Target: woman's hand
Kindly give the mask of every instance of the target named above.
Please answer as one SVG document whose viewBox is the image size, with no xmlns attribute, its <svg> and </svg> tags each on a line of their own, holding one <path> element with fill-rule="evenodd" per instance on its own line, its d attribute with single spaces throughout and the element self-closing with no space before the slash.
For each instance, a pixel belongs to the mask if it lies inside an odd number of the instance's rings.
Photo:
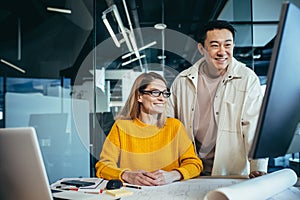
<svg viewBox="0 0 300 200">
<path fill-rule="evenodd" d="M 154 173 L 143 171 L 145 170 L 139 170 L 137 171 L 124 171 L 121 176 L 121 177 L 125 182 L 136 185 L 149 186 L 153 186 L 157 185 L 156 183 L 157 175 L 152 174 Z"/>
<path fill-rule="evenodd" d="M 177 171 L 176 170 L 169 172 L 167 172 L 163 170 L 159 170 L 152 172 L 148 172 L 143 170 L 140 170 L 136 171 L 124 171 L 121 177 L 125 182 L 132 184 L 146 186 L 152 186 L 163 185 L 168 184 L 181 179 L 181 174 Z"/>
<path fill-rule="evenodd" d="M 155 181 L 157 185 L 163 185 L 171 183 L 175 181 L 181 180 L 182 177 L 180 173 L 177 171 L 176 170 L 168 172 L 163 170 L 158 170 L 154 172 L 151 173 L 157 177 Z"/>
</svg>

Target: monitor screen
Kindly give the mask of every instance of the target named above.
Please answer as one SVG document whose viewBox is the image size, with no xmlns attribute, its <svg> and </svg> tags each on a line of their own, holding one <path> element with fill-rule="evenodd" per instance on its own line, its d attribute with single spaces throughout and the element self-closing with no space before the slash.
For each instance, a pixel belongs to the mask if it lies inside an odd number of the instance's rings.
<svg viewBox="0 0 300 200">
<path fill-rule="evenodd" d="M 265 94 L 262 105 L 253 144 L 250 150 L 249 157 L 254 158 L 275 157 L 282 156 L 288 153 L 293 153 L 300 152 L 300 55 L 299 51 L 300 41 L 300 25 L 299 21 L 300 17 L 300 9 L 291 3 L 285 2 L 282 6 L 281 14 L 276 37 L 273 49 L 271 60 L 267 77 L 268 78 L 266 88 Z"/>
</svg>

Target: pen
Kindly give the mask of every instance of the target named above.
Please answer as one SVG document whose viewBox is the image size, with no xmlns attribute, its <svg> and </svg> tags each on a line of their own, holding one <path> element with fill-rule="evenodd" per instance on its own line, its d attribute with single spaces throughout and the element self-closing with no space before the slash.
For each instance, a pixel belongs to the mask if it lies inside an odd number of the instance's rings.
<svg viewBox="0 0 300 200">
<path fill-rule="evenodd" d="M 78 188 L 62 188 L 60 189 L 64 190 L 77 191 L 78 191 Z"/>
<path fill-rule="evenodd" d="M 99 192 L 93 191 L 84 191 L 84 193 L 91 194 L 99 194 L 103 193 L 104 190 L 102 189 L 100 189 Z"/>
<path fill-rule="evenodd" d="M 100 194 L 100 192 L 89 192 L 85 191 L 84 193 L 91 194 Z"/>
<path fill-rule="evenodd" d="M 125 187 L 137 189 L 142 189 L 142 187 L 140 186 L 130 185 L 124 184 L 123 187 Z"/>
<path fill-rule="evenodd" d="M 74 187 L 68 187 L 56 186 L 57 189 L 66 190 L 78 191 L 78 188 L 73 186 Z"/>
</svg>

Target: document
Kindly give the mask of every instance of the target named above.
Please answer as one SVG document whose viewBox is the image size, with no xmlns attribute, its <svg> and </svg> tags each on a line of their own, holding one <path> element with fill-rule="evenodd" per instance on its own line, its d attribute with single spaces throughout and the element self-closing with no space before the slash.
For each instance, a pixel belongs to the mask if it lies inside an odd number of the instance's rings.
<svg viewBox="0 0 300 200">
<path fill-rule="evenodd" d="M 58 190 L 62 191 L 61 192 L 53 193 L 53 197 L 58 198 L 64 199 L 81 200 L 106 200 L 104 199 L 110 200 L 115 199 L 108 196 L 103 192 L 107 182 L 108 181 L 103 179 L 97 178 L 64 178 L 60 180 L 59 180 L 51 185 L 51 189 Z M 73 186 L 62 184 L 62 182 L 66 181 L 70 181 L 68 180 L 77 180 L 89 182 L 94 182 L 95 184 L 90 186 L 80 187 L 79 188 L 75 187 L 76 190 L 74 190 L 74 186 Z"/>
<path fill-rule="evenodd" d="M 131 196 L 122 197 L 122 200 L 163 200 L 167 199 L 178 200 L 203 200 L 205 195 L 210 191 L 222 187 L 227 186 L 238 183 L 246 179 L 233 179 L 229 178 L 225 179 L 213 178 L 195 178 L 197 179 L 192 179 L 184 181 L 180 181 L 165 185 L 159 186 L 142 186 L 142 189 L 131 189 L 135 193 Z"/>
<path fill-rule="evenodd" d="M 53 195 L 54 198 L 62 199 L 79 200 L 112 200 L 112 198 L 107 197 L 104 195 L 96 195 L 79 192 L 69 191 L 61 191 L 63 192 L 55 193 Z"/>
<path fill-rule="evenodd" d="M 65 188 L 69 187 L 63 184 L 62 183 L 62 182 L 72 180 L 77 180 L 89 182 L 94 182 L 95 184 L 90 186 L 80 187 L 79 186 L 78 191 L 85 192 L 96 192 L 100 193 L 100 190 L 105 188 L 108 181 L 100 178 L 64 178 L 52 184 L 51 187 L 53 189 L 63 189 L 65 186 Z"/>
<path fill-rule="evenodd" d="M 201 177 L 184 181 L 175 182 L 167 185 L 159 186 L 143 186 L 141 190 L 134 190 L 134 194 L 131 196 L 122 197 L 122 200 L 154 200 L 161 199 L 184 200 L 242 200 L 293 200 L 300 199 L 300 189 L 296 187 L 291 187 L 297 182 L 297 177 L 293 170 L 285 169 L 280 171 L 271 173 L 263 176 L 252 179 L 239 178 Z"/>
<path fill-rule="evenodd" d="M 289 169 L 283 169 L 263 176 L 241 182 L 227 187 L 218 188 L 218 189 L 208 192 L 204 199 L 205 200 L 240 200 L 241 198 L 244 200 L 263 200 L 271 198 L 275 195 L 282 192 L 286 190 L 295 190 L 295 193 L 292 191 L 288 193 L 285 193 L 285 195 L 290 195 L 290 197 L 286 196 L 282 199 L 300 199 L 300 195 L 299 190 L 297 195 L 295 188 L 289 188 L 297 182 L 297 175 L 293 170 Z"/>
<path fill-rule="evenodd" d="M 154 200 L 161 199 L 184 200 L 241 200 L 239 199 L 248 200 L 293 200 L 300 199 L 300 187 L 293 187 L 297 181 L 297 175 L 292 169 L 284 169 L 263 176 L 252 179 L 225 177 L 201 177 L 184 181 L 180 181 L 165 185 L 159 186 L 142 186 L 141 189 L 137 189 L 128 187 L 122 188 L 129 191 L 131 195 L 127 196 L 122 196 L 122 200 Z M 90 178 L 83 178 L 84 181 L 95 181 L 95 186 L 87 186 L 90 188 L 79 188 L 78 192 L 70 191 L 65 191 L 62 193 L 55 193 L 56 197 L 73 197 L 70 199 L 86 199 L 90 200 L 101 199 L 116 199 L 118 195 L 113 196 L 105 193 L 108 191 L 103 190 L 106 185 L 107 181 L 102 179 Z M 59 185 L 61 181 L 67 179 L 63 179 L 52 185 L 51 188 L 55 189 L 57 185 Z M 99 194 L 99 189 L 104 191 Z M 91 188 L 96 186 L 96 188 Z"/>
</svg>

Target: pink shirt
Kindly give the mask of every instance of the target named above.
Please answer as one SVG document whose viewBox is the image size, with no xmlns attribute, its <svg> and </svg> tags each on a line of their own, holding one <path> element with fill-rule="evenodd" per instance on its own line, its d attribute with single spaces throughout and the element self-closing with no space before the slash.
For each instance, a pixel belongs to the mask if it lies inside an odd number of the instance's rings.
<svg viewBox="0 0 300 200">
<path fill-rule="evenodd" d="M 214 118 L 213 105 L 214 98 L 219 84 L 222 79 L 222 76 L 215 77 L 213 78 L 206 75 L 203 70 L 205 66 L 200 66 L 200 69 L 198 75 L 197 98 L 197 102 L 195 107 L 194 128 L 196 147 L 198 155 L 202 159 L 204 167 L 203 174 L 206 175 L 210 175 L 212 170 L 216 141 L 217 131 L 217 127 L 216 122 Z M 204 61 L 203 65 L 206 63 Z"/>
</svg>

